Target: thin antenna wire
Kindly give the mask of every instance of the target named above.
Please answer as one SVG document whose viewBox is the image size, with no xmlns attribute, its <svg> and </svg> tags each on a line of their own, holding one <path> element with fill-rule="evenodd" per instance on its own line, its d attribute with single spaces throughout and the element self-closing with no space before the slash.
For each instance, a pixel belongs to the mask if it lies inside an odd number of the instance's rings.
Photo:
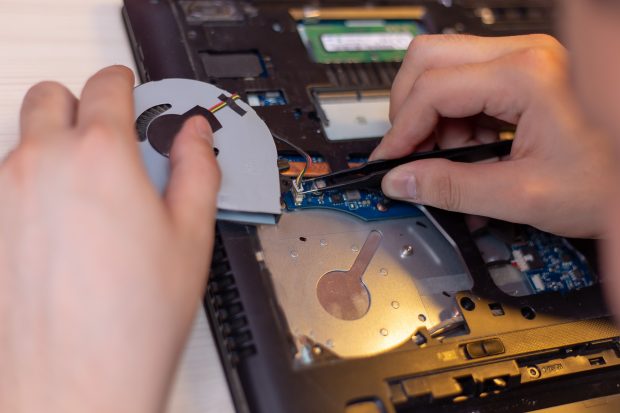
<svg viewBox="0 0 620 413">
<path fill-rule="evenodd" d="M 304 167 L 297 177 L 294 182 L 297 190 L 301 190 L 301 182 L 307 170 L 311 167 L 312 163 L 312 157 L 305 151 L 298 146 L 286 139 L 277 134 L 272 132 L 272 136 L 276 139 L 288 145 L 305 158 L 306 162 Z"/>
</svg>

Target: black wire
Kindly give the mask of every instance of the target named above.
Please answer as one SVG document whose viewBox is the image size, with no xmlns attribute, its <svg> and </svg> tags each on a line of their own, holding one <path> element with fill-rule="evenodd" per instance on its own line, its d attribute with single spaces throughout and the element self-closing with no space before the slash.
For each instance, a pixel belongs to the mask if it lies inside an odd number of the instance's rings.
<svg viewBox="0 0 620 413">
<path fill-rule="evenodd" d="M 272 132 L 272 136 L 276 139 L 288 145 L 301 155 L 306 158 L 311 158 L 310 155 L 298 146 L 286 139 L 277 134 Z"/>
<path fill-rule="evenodd" d="M 276 139 L 286 144 L 292 148 L 302 156 L 305 158 L 306 162 L 305 166 L 296 179 L 296 184 L 299 189 L 301 181 L 308 168 L 312 165 L 312 159 L 310 155 L 305 151 L 301 148 L 288 140 L 275 133 L 271 132 L 272 136 Z"/>
</svg>

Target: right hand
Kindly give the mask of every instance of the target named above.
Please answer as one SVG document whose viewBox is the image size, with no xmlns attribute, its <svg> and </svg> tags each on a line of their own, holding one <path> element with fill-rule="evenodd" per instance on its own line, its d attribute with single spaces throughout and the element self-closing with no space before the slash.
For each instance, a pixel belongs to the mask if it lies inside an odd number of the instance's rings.
<svg viewBox="0 0 620 413">
<path fill-rule="evenodd" d="M 475 128 L 470 118 L 481 113 L 517 125 L 516 134 L 511 155 L 503 161 L 472 164 L 455 163 L 444 159 L 421 160 L 394 169 L 383 180 L 383 190 L 390 197 L 433 206 L 444 209 L 532 225 L 543 230 L 566 236 L 585 237 L 602 237 L 605 233 L 605 215 L 602 210 L 611 196 L 615 168 L 608 139 L 587 125 L 573 97 L 569 83 L 566 50 L 551 36 L 537 35 L 493 38 L 454 35 L 418 36 L 412 43 L 392 88 L 390 111 L 392 127 L 372 154 L 371 159 L 390 159 L 405 156 L 416 150 L 431 150 L 436 143 L 442 149 L 492 142 L 497 135 Z"/>
</svg>

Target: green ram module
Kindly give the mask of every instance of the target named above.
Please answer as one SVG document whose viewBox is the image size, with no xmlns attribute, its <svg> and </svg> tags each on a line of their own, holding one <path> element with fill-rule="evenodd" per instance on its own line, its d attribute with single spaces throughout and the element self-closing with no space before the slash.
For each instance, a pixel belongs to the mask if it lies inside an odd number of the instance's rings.
<svg viewBox="0 0 620 413">
<path fill-rule="evenodd" d="M 422 26 L 414 21 L 356 20 L 347 20 L 345 21 L 320 21 L 316 22 L 306 21 L 298 24 L 299 33 L 314 60 L 319 63 L 364 63 L 402 61 L 405 55 L 408 45 L 415 36 L 426 32 Z"/>
</svg>

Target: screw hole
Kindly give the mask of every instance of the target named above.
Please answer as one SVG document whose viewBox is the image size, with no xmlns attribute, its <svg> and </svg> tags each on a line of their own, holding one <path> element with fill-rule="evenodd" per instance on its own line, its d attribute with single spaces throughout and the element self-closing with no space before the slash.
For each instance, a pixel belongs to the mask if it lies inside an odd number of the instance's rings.
<svg viewBox="0 0 620 413">
<path fill-rule="evenodd" d="M 494 317 L 495 316 L 504 316 L 505 314 L 505 312 L 502 305 L 499 303 L 490 303 L 489 306 L 490 310 Z"/>
<path fill-rule="evenodd" d="M 307 240 L 307 238 L 302 236 L 303 237 L 299 237 L 299 240 L 303 242 L 306 242 Z"/>
<path fill-rule="evenodd" d="M 218 156 L 220 151 L 219 150 L 217 147 L 214 147 L 213 150 L 216 157 Z"/>
<path fill-rule="evenodd" d="M 536 312 L 535 311 L 532 307 L 527 306 L 522 308 L 521 309 L 521 313 L 523 317 L 529 320 L 533 320 L 536 316 Z"/>
<path fill-rule="evenodd" d="M 476 306 L 472 299 L 468 297 L 462 297 L 460 301 L 461 307 L 467 311 L 472 311 L 474 310 Z"/>
</svg>

